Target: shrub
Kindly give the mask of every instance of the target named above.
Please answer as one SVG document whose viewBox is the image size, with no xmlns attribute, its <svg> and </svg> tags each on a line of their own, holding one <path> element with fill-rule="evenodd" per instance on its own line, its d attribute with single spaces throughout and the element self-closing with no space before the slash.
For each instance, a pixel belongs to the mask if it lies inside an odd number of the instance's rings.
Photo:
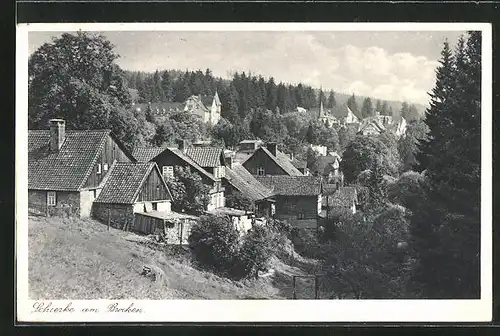
<svg viewBox="0 0 500 336">
<path fill-rule="evenodd" d="M 235 257 L 239 253 L 240 243 L 240 236 L 238 231 L 231 221 L 223 217 L 211 216 L 201 216 L 199 222 L 192 227 L 188 241 L 191 249 L 196 259 L 202 266 L 219 272 L 223 274 L 229 274 Z"/>
<path fill-rule="evenodd" d="M 234 224 L 228 219 L 222 217 L 210 216 L 203 216 L 198 223 L 193 226 L 189 240 L 190 247 L 198 263 L 203 267 L 207 268 L 227 277 L 239 279 L 252 275 L 256 275 L 259 270 L 266 269 L 268 262 L 280 244 L 280 239 L 283 235 L 266 226 L 254 226 L 245 236 L 241 237 Z"/>
<path fill-rule="evenodd" d="M 268 263 L 273 254 L 274 244 L 273 245 L 272 232 L 267 228 L 262 226 L 260 227 L 255 227 L 245 236 L 233 270 L 233 276 L 242 277 L 254 275 L 257 276 L 259 270 L 266 270 L 268 266 Z"/>
</svg>

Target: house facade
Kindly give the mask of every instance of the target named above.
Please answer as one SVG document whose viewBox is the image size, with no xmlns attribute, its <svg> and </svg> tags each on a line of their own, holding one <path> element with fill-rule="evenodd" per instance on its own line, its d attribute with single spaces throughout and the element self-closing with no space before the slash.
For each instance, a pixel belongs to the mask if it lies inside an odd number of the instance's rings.
<svg viewBox="0 0 500 336">
<path fill-rule="evenodd" d="M 261 183 L 271 189 L 272 189 L 276 203 L 275 208 L 275 218 L 288 221 L 293 227 L 310 228 L 317 228 L 319 216 L 322 210 L 322 189 L 321 178 L 312 176 L 292 176 L 280 175 L 278 176 L 257 176 L 256 179 Z"/>
<path fill-rule="evenodd" d="M 393 116 L 381 115 L 376 111 L 374 116 L 363 119 L 359 126 L 358 133 L 365 135 L 378 135 L 385 131 L 389 131 L 397 137 L 404 137 L 406 133 L 407 125 L 406 119 L 401 116 Z"/>
<path fill-rule="evenodd" d="M 273 192 L 267 187 L 262 184 L 239 163 L 226 162 L 225 168 L 226 172 L 223 181 L 226 197 L 228 197 L 236 192 L 240 192 L 245 197 L 253 202 L 253 211 L 257 216 L 266 217 L 270 217 L 274 215 L 275 211 L 275 201 Z"/>
<path fill-rule="evenodd" d="M 189 97 L 185 103 L 184 111 L 198 115 L 204 122 L 212 126 L 218 123 L 220 119 L 221 115 L 221 102 L 217 92 L 215 94 L 211 100 L 207 97 L 199 95 L 198 96 L 194 95 Z"/>
<path fill-rule="evenodd" d="M 82 217 L 90 217 L 94 200 L 98 197 L 104 186 L 106 177 L 113 165 L 117 162 L 135 162 L 133 157 L 109 130 L 66 130 L 65 120 L 53 119 L 49 121 L 49 130 L 28 130 L 28 205 L 30 212 L 48 215 L 68 215 Z"/>
<path fill-rule="evenodd" d="M 202 167 L 187 154 L 188 148 L 185 141 L 179 141 L 179 148 L 155 147 L 139 147 L 134 150 L 133 155 L 141 162 L 155 161 L 158 166 L 165 180 L 174 179 L 174 167 L 177 166 L 190 169 L 190 171 L 195 172 L 199 174 L 204 184 L 210 187 L 209 195 L 210 202 L 207 208 L 208 211 L 225 206 L 224 188 L 221 181 L 223 166 L 223 160 L 220 166 L 212 167 L 212 174 Z M 213 173 L 217 173 L 217 178 Z"/>
<path fill-rule="evenodd" d="M 292 163 L 289 156 L 277 149 L 277 143 L 268 143 L 265 147 L 263 146 L 258 149 L 241 164 L 254 176 L 279 175 L 298 176 L 304 176 Z"/>
<path fill-rule="evenodd" d="M 358 201 L 357 192 L 354 187 L 340 187 L 335 190 L 335 192 L 327 197 L 325 197 L 326 201 L 325 203 L 328 208 L 327 213 L 329 218 L 336 216 L 347 214 L 355 214 L 358 210 Z"/>
</svg>

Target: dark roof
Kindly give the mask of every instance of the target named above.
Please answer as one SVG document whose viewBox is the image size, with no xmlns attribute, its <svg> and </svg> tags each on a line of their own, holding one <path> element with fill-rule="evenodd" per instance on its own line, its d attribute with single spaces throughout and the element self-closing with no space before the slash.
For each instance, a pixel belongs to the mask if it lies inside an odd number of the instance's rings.
<svg viewBox="0 0 500 336">
<path fill-rule="evenodd" d="M 273 192 L 267 187 L 262 184 L 249 172 L 239 163 L 233 163 L 232 168 L 225 167 L 225 178 L 233 187 L 241 192 L 245 196 L 254 201 L 259 200 L 265 199 L 273 196 Z"/>
<path fill-rule="evenodd" d="M 166 149 L 166 147 L 136 147 L 133 151 L 133 155 L 135 159 L 139 162 L 149 162 Z"/>
<path fill-rule="evenodd" d="M 208 178 L 213 181 L 216 181 L 215 177 L 204 169 L 192 159 L 184 153 L 180 149 L 174 148 L 167 148 L 166 150 L 170 151 L 172 153 L 177 156 L 182 160 L 192 167 L 196 169 L 200 174 Z"/>
<path fill-rule="evenodd" d="M 338 188 L 337 184 L 326 184 L 326 183 L 322 185 L 323 194 L 326 195 L 331 195 L 335 192 L 336 192 Z"/>
<path fill-rule="evenodd" d="M 324 107 L 323 110 L 324 116 L 328 116 L 334 117 L 338 119 L 340 119 L 344 118 L 348 116 L 349 108 L 347 104 L 337 105 L 332 108 L 328 108 Z M 320 108 L 318 107 L 314 107 L 308 111 L 316 116 L 317 116 L 324 117 L 320 115 Z M 351 111 L 359 120 L 360 116 L 358 115 L 353 111 Z"/>
<path fill-rule="evenodd" d="M 303 175 L 292 163 L 289 156 L 277 150 L 276 156 L 275 156 L 265 147 L 261 147 L 256 151 L 261 150 L 265 152 L 269 157 L 289 175 L 292 176 L 303 176 Z M 246 159 L 250 159 L 251 155 L 250 157 Z M 252 155 L 252 156 L 256 153 L 252 154 Z"/>
<path fill-rule="evenodd" d="M 353 187 L 341 187 L 331 196 L 329 198 L 329 202 L 331 206 L 336 207 L 351 207 L 353 203 L 357 201 L 357 193 L 355 188 Z"/>
<path fill-rule="evenodd" d="M 161 175 L 157 167 L 156 163 L 152 162 L 144 163 L 131 163 L 115 162 L 108 173 L 109 176 L 101 192 L 94 202 L 101 203 L 128 204 L 133 204 L 135 201 L 139 193 L 142 186 L 153 169 L 157 171 L 157 173 Z M 162 177 L 161 180 L 168 192 L 167 200 L 173 199 Z"/>
<path fill-rule="evenodd" d="M 192 147 L 186 149 L 186 155 L 188 156 L 200 166 L 203 167 L 216 167 L 221 165 L 223 161 L 223 148 L 213 147 Z"/>
<path fill-rule="evenodd" d="M 29 130 L 28 135 L 28 189 L 63 191 L 76 191 L 82 188 L 97 161 L 99 155 L 105 145 L 107 137 L 111 136 L 121 149 L 128 155 L 130 155 L 123 147 L 119 141 L 113 136 L 110 130 L 66 130 L 65 135 L 65 139 L 59 151 L 51 153 L 49 144 L 50 136 L 49 130 Z M 130 160 L 134 161 L 133 157 L 129 156 Z"/>
<path fill-rule="evenodd" d="M 276 175 L 271 176 L 256 176 L 256 179 L 264 185 L 272 189 L 274 194 L 285 196 L 315 196 L 321 194 L 321 180 L 319 177 L 311 176 L 298 176 Z"/>
<path fill-rule="evenodd" d="M 385 131 L 385 127 L 381 124 L 379 120 L 377 119 L 369 118 L 371 119 L 366 119 L 362 121 L 359 127 L 359 132 L 361 132 L 371 125 L 372 125 L 380 132 L 381 132 Z"/>
</svg>

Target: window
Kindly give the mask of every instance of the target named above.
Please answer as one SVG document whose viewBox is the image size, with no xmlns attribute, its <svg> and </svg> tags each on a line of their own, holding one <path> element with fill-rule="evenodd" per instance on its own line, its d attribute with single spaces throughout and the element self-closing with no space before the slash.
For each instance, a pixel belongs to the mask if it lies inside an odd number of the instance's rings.
<svg viewBox="0 0 500 336">
<path fill-rule="evenodd" d="M 101 165 L 100 162 L 97 166 L 97 174 L 101 174 Z"/>
<path fill-rule="evenodd" d="M 304 219 L 305 217 L 304 213 L 298 213 L 297 216 L 298 219 Z"/>
<path fill-rule="evenodd" d="M 265 172 L 264 167 L 258 167 L 257 170 L 257 175 L 261 176 L 265 175 Z"/>
<path fill-rule="evenodd" d="M 96 199 L 97 197 L 97 189 L 94 189 L 93 192 L 93 199 Z"/>
<path fill-rule="evenodd" d="M 163 166 L 162 169 L 162 173 L 164 178 L 167 179 L 173 179 L 174 175 L 173 166 Z"/>
<path fill-rule="evenodd" d="M 56 204 L 56 192 L 54 191 L 48 191 L 47 194 L 47 205 L 50 206 L 55 206 Z"/>
<path fill-rule="evenodd" d="M 108 164 L 106 163 L 104 163 L 103 167 L 104 171 L 108 171 Z"/>
<path fill-rule="evenodd" d="M 157 211 L 158 207 L 157 205 L 159 205 L 155 202 L 153 202 L 152 205 L 152 209 L 153 211 Z"/>
</svg>

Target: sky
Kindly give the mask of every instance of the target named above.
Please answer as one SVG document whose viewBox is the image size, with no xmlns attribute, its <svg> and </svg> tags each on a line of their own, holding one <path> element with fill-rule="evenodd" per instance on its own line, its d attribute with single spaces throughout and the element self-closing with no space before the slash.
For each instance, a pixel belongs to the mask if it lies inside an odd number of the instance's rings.
<svg viewBox="0 0 500 336">
<path fill-rule="evenodd" d="M 115 45 L 115 52 L 121 56 L 116 62 L 124 69 L 131 70 L 151 71 L 166 69 L 211 69 L 214 75 L 229 78 L 233 71 L 243 71 L 266 77 L 274 77 L 277 82 L 302 83 L 327 90 L 373 97 L 379 99 L 405 101 L 427 105 L 429 92 L 435 84 L 435 73 L 443 43 L 446 37 L 453 47 L 462 32 L 452 31 L 435 32 L 429 31 L 394 32 L 292 31 L 261 31 L 257 32 L 243 31 L 204 32 L 156 31 L 107 31 L 101 33 Z M 28 37 L 30 54 L 45 42 L 50 42 L 53 36 L 60 36 L 61 32 L 30 32 Z"/>
</svg>

